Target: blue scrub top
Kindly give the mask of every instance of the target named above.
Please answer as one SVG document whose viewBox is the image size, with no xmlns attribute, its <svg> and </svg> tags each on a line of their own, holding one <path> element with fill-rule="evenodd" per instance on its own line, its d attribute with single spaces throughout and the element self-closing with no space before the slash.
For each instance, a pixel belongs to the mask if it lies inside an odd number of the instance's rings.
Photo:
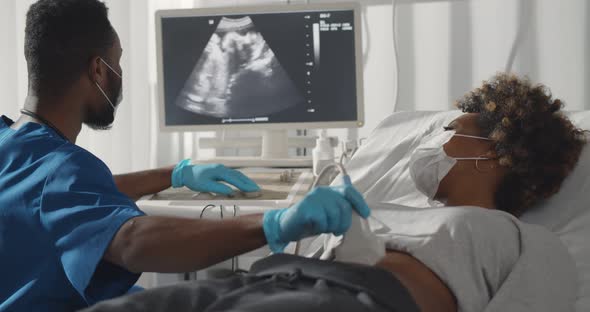
<svg viewBox="0 0 590 312">
<path fill-rule="evenodd" d="M 16 131 L 8 127 L 14 122 L 2 115 L 0 122 L 0 311 L 74 311 L 103 300 L 125 294 L 140 276 L 103 260 L 103 254 L 120 227 L 131 218 L 143 215 L 132 200 L 118 191 L 110 171 L 104 163 L 87 151 L 63 139 L 52 129 L 41 124 L 27 123 Z"/>
</svg>

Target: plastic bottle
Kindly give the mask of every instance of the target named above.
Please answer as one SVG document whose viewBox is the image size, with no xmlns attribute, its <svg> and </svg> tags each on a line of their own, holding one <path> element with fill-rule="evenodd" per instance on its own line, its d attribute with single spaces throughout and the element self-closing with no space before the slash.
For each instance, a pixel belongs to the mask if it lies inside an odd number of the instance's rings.
<svg viewBox="0 0 590 312">
<path fill-rule="evenodd" d="M 334 154 L 334 150 L 331 144 L 329 139 L 326 134 L 326 130 L 322 130 L 319 137 L 316 141 L 316 147 L 312 150 L 313 166 L 313 173 L 317 177 L 324 167 L 334 162 L 335 155 Z"/>
</svg>

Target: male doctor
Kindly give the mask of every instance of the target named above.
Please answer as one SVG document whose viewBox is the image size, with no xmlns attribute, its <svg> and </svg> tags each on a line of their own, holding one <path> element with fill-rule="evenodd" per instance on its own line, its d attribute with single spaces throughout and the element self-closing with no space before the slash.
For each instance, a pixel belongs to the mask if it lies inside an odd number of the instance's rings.
<svg viewBox="0 0 590 312">
<path fill-rule="evenodd" d="M 113 177 L 106 165 L 89 152 L 74 144 L 83 123 L 94 129 L 108 129 L 114 120 L 116 110 L 121 101 L 122 87 L 122 72 L 119 63 L 122 51 L 118 37 L 108 19 L 106 6 L 97 0 L 40 0 L 31 6 L 27 14 L 25 37 L 25 54 L 28 67 L 29 89 L 21 116 L 14 122 L 3 115 L 0 121 L 0 311 L 73 311 L 106 299 L 126 294 L 142 272 L 182 272 L 193 271 L 268 244 L 274 252 L 281 252 L 288 242 L 319 233 L 342 234 L 349 228 L 353 209 L 365 218 L 369 215 L 369 209 L 358 192 L 349 186 L 316 189 L 294 207 L 228 220 L 193 220 L 168 217 L 145 216 L 133 202 L 141 196 L 173 187 L 186 186 L 195 191 L 230 193 L 231 189 L 219 181 L 230 183 L 243 191 L 257 191 L 259 186 L 240 173 L 219 165 L 192 165 L 185 161 L 173 167 Z"/>
</svg>

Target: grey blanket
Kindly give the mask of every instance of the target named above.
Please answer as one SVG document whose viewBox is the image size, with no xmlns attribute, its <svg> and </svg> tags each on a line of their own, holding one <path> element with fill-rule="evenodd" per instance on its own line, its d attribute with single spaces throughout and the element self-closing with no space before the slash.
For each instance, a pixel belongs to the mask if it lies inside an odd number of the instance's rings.
<svg viewBox="0 0 590 312">
<path fill-rule="evenodd" d="M 392 274 L 384 270 L 367 266 L 324 261 L 282 254 L 273 256 L 256 262 L 249 273 L 236 275 L 228 278 L 184 283 L 171 286 L 152 289 L 114 299 L 100 303 L 83 311 L 87 312 L 150 311 L 157 312 L 172 311 L 176 312 L 191 311 L 250 311 L 254 312 L 271 311 L 289 312 L 294 311 L 324 312 L 329 311 L 372 311 L 376 312 L 393 311 L 415 312 L 419 310 L 406 289 Z"/>
</svg>

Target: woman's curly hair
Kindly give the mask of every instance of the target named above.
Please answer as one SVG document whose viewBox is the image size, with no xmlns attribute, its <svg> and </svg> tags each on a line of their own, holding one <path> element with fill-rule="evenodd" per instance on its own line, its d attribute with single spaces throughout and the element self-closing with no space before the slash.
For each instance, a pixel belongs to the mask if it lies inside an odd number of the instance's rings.
<svg viewBox="0 0 590 312">
<path fill-rule="evenodd" d="M 483 135 L 492 139 L 495 143 L 495 149 L 500 165 L 508 168 L 508 172 L 499 185 L 495 195 L 496 208 L 518 216 L 539 201 L 557 193 L 566 176 L 572 171 L 578 160 L 586 140 L 584 131 L 577 128 L 560 111 L 563 105 L 561 100 L 552 98 L 550 91 L 542 84 L 534 85 L 526 78 L 521 78 L 511 74 L 499 73 L 480 87 L 467 94 L 457 102 L 457 107 L 467 113 L 479 113 L 478 123 Z"/>
</svg>

